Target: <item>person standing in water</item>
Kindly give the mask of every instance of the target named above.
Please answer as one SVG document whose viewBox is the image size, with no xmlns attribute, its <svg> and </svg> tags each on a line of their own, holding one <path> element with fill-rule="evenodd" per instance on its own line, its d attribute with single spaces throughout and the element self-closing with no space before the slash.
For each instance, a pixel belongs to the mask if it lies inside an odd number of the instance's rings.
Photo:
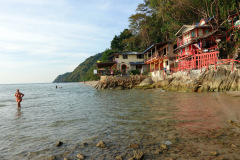
<svg viewBox="0 0 240 160">
<path fill-rule="evenodd" d="M 19 92 L 19 89 L 17 89 L 15 94 L 17 105 L 18 103 L 18 108 L 22 108 L 21 107 L 20 103 L 22 102 L 22 97 L 25 95 L 23 93 Z"/>
</svg>

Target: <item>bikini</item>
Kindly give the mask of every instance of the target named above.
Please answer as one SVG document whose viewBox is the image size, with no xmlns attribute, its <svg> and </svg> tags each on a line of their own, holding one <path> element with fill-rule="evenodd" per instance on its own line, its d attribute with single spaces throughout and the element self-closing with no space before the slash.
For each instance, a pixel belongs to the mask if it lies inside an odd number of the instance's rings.
<svg viewBox="0 0 240 160">
<path fill-rule="evenodd" d="M 15 95 L 17 99 L 21 99 L 22 98 L 21 95 L 22 94 L 16 93 Z"/>
</svg>

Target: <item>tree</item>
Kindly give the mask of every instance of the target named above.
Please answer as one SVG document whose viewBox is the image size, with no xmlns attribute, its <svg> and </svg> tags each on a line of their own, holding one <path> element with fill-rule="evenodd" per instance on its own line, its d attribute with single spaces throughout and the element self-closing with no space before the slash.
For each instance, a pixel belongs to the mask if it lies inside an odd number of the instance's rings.
<svg viewBox="0 0 240 160">
<path fill-rule="evenodd" d="M 107 62 L 109 57 L 110 56 L 114 53 L 116 53 L 116 51 L 115 50 L 107 49 L 103 52 L 102 59 L 102 61 L 105 62 Z"/>
</svg>

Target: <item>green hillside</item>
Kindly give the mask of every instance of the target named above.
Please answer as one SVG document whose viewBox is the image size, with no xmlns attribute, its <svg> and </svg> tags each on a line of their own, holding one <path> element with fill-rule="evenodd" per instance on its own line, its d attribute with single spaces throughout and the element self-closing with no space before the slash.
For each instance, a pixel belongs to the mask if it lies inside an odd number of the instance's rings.
<svg viewBox="0 0 240 160">
<path fill-rule="evenodd" d="M 97 76 L 93 74 L 93 70 L 97 67 L 95 67 L 95 63 L 102 58 L 102 53 L 99 53 L 95 55 L 88 58 L 77 67 L 75 68 L 73 72 L 69 72 L 58 76 L 53 82 L 53 83 L 60 82 L 80 82 L 86 80 L 95 80 L 99 78 Z"/>
</svg>

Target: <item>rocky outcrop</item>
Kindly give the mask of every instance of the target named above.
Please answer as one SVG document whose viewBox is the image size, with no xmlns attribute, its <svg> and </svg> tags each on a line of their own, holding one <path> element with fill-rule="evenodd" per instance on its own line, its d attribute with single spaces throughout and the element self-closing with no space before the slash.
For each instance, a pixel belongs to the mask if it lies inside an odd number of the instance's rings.
<svg viewBox="0 0 240 160">
<path fill-rule="evenodd" d="M 151 85 L 154 83 L 152 79 L 150 78 L 152 77 L 148 77 L 146 78 L 139 84 L 138 85 L 138 86 L 142 86 Z"/>
<path fill-rule="evenodd" d="M 146 77 L 147 76 L 137 76 L 121 77 L 106 76 L 102 76 L 101 79 L 95 87 L 97 89 L 121 89 L 119 90 L 127 89 L 131 89 L 135 86 L 141 83 Z"/>
<path fill-rule="evenodd" d="M 230 68 L 224 67 L 218 67 L 217 69 L 211 68 L 209 70 L 205 70 L 201 73 L 199 72 L 198 76 L 192 76 L 192 77 L 188 74 L 182 73 L 184 74 L 177 73 L 177 76 L 171 76 L 155 83 L 151 79 L 151 77 L 142 76 L 120 77 L 114 77 L 110 76 L 102 77 L 101 79 L 95 87 L 95 88 L 100 89 L 133 89 L 131 88 L 140 89 L 144 89 L 161 88 L 167 91 L 191 92 L 213 92 L 236 91 L 240 91 L 240 70 L 236 69 L 232 72 Z"/>
<path fill-rule="evenodd" d="M 181 76 L 183 77 L 178 77 L 168 78 L 164 80 L 158 82 L 156 86 L 158 88 L 163 88 L 164 90 L 171 91 L 193 92 L 215 92 L 232 91 L 236 91 L 240 90 L 240 71 L 235 69 L 232 73 L 232 71 L 228 69 L 223 67 L 220 67 L 216 69 L 218 70 L 211 69 L 207 71 L 207 70 L 200 74 L 200 76 L 196 78 L 187 77 Z"/>
</svg>

